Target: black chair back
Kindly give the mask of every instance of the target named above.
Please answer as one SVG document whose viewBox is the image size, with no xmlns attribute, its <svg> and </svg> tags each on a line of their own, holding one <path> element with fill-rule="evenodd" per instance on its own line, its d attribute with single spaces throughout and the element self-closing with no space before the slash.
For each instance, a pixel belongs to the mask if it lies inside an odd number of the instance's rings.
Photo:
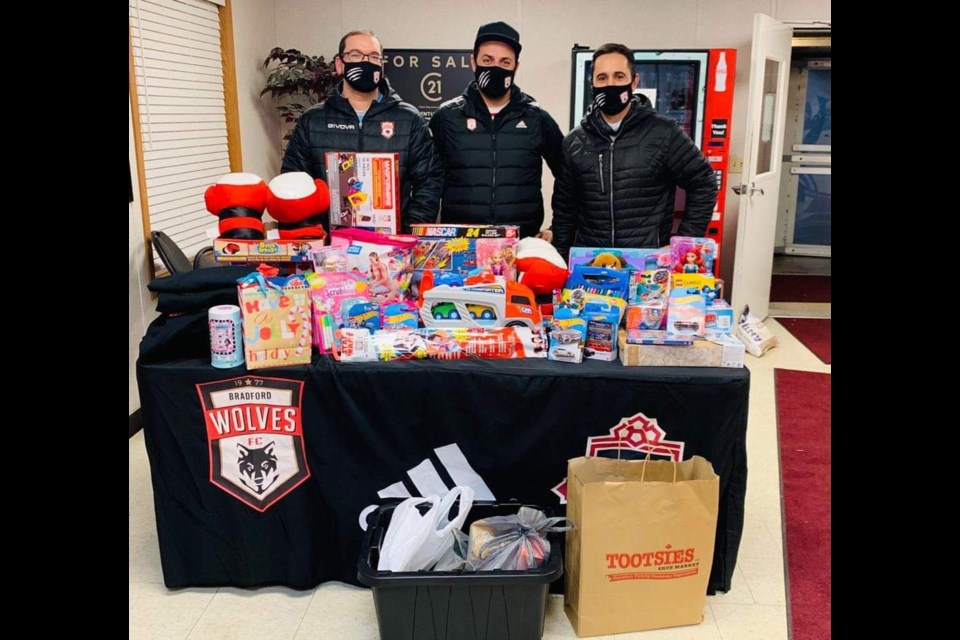
<svg viewBox="0 0 960 640">
<path fill-rule="evenodd" d="M 187 272 L 194 270 L 194 265 L 170 237 L 162 231 L 151 231 L 151 238 L 153 246 L 156 250 L 162 262 L 171 274 Z"/>
</svg>

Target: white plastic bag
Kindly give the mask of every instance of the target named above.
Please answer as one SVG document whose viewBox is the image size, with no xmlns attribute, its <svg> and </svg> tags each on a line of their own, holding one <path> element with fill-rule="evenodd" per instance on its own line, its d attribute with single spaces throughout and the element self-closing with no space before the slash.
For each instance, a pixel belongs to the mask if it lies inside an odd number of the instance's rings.
<svg viewBox="0 0 960 640">
<path fill-rule="evenodd" d="M 409 498 L 396 506 L 381 547 L 378 570 L 395 571 L 417 571 L 431 568 L 454 543 L 452 529 L 460 529 L 472 506 L 475 493 L 472 488 L 464 486 L 451 489 L 442 500 L 435 495 L 424 498 Z M 458 515 L 451 521 L 448 514 L 459 497 L 460 501 Z M 421 514 L 417 506 L 429 501 L 431 506 L 425 514 Z"/>
</svg>

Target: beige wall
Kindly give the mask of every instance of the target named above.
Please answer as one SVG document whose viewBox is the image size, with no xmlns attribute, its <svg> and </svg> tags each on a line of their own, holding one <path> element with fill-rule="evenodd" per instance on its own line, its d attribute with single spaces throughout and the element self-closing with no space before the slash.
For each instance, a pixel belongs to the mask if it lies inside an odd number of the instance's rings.
<svg viewBox="0 0 960 640">
<path fill-rule="evenodd" d="M 233 28 L 243 171 L 256 174 L 268 182 L 278 174 L 281 160 L 279 142 L 279 121 L 269 96 L 260 97 L 260 92 L 266 84 L 267 72 L 261 66 L 269 51 L 277 45 L 274 0 L 233 0 L 231 4 L 233 15 Z"/>
<path fill-rule="evenodd" d="M 139 344 L 147 325 L 156 317 L 155 304 L 146 288 L 149 279 L 144 237 L 144 228 L 142 218 L 137 161 L 133 135 L 133 117 L 132 110 L 128 101 L 129 121 L 129 151 L 128 156 L 133 187 L 134 202 L 129 204 L 129 259 L 128 264 L 129 298 L 129 411 L 130 415 L 141 406 L 136 384 L 135 365 L 138 354 Z"/>
</svg>

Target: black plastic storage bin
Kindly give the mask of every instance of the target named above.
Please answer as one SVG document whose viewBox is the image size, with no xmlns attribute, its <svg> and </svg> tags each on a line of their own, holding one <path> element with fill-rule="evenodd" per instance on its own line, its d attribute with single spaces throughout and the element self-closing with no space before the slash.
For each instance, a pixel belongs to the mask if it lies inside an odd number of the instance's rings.
<svg viewBox="0 0 960 640">
<path fill-rule="evenodd" d="M 561 536 L 557 533 L 547 533 L 552 550 L 549 559 L 540 568 L 525 571 L 439 572 L 428 571 L 406 572 L 378 571 L 379 550 L 397 502 L 381 505 L 370 517 L 358 565 L 358 580 L 372 588 L 381 640 L 538 640 L 542 638 L 549 585 L 563 574 Z M 470 523 L 488 517 L 516 514 L 522 505 L 518 503 L 474 503 L 462 530 L 468 532 Z M 527 504 L 541 510 L 549 516 L 549 510 Z"/>
</svg>

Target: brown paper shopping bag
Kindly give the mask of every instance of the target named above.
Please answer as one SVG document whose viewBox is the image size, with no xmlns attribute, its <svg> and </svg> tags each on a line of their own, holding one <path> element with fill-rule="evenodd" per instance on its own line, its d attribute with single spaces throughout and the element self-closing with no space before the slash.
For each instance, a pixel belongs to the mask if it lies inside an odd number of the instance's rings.
<svg viewBox="0 0 960 640">
<path fill-rule="evenodd" d="M 568 497 L 567 516 L 574 529 L 566 533 L 565 610 L 578 636 L 591 636 L 701 623 L 712 563 L 719 500 L 719 479 L 709 462 L 700 456 L 681 462 L 654 460 L 625 460 L 594 457 L 573 458 L 568 463 Z"/>
</svg>

